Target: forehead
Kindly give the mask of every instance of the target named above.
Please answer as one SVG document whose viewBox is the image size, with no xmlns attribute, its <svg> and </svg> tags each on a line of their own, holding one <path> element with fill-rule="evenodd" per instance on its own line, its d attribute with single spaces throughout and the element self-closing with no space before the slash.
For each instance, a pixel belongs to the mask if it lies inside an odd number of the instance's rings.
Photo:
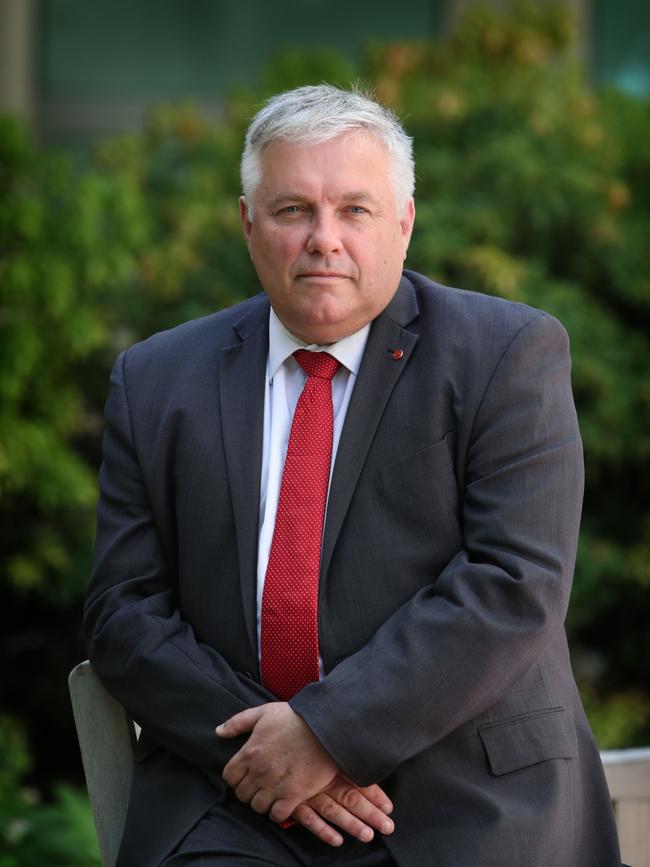
<svg viewBox="0 0 650 867">
<path fill-rule="evenodd" d="M 388 188 L 390 181 L 390 159 L 386 146 L 373 136 L 360 131 L 341 135 L 325 142 L 314 144 L 295 144 L 285 141 L 275 141 L 268 144 L 263 151 L 261 161 L 262 174 L 260 192 L 267 194 L 277 194 L 279 187 L 299 187 L 305 191 L 326 188 L 333 191 L 343 189 L 355 189 L 379 192 L 383 187 Z"/>
</svg>

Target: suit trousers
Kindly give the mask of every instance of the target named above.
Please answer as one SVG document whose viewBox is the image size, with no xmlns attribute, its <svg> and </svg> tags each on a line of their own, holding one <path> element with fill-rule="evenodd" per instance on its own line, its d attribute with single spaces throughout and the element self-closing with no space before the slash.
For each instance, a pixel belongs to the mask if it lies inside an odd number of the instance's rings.
<svg viewBox="0 0 650 867">
<path fill-rule="evenodd" d="M 344 834 L 343 846 L 333 848 L 319 840 L 300 825 L 284 830 L 264 816 L 257 813 L 231 796 L 224 803 L 214 807 L 200 819 L 170 856 L 166 859 L 160 867 L 227 867 L 231 864 L 240 867 L 332 867 L 339 864 L 348 867 L 396 867 L 379 834 L 371 843 L 363 843 Z"/>
</svg>

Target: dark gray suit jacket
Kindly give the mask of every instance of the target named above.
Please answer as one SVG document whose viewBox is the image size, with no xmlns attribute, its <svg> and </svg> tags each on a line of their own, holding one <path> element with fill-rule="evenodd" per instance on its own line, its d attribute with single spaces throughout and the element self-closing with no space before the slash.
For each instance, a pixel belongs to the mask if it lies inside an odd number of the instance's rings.
<svg viewBox="0 0 650 867">
<path fill-rule="evenodd" d="M 386 842 L 401 867 L 605 867 L 620 864 L 611 809 L 599 757 L 574 685 L 563 625 L 574 564 L 583 483 L 582 452 L 572 398 L 567 336 L 556 320 L 532 308 L 438 285 L 407 271 L 390 305 L 373 323 L 341 437 L 328 504 L 321 568 L 319 615 L 320 647 L 327 675 L 291 701 L 344 771 L 361 785 L 379 781 L 395 802 L 396 833 Z M 214 726 L 246 707 L 274 699 L 260 684 L 256 632 L 256 570 L 268 301 L 261 295 L 230 309 L 155 336 L 121 355 L 114 368 L 107 413 L 95 566 L 88 592 L 85 621 L 91 662 L 108 688 L 143 726 L 119 867 L 155 867 L 209 807 L 225 796 L 220 770 L 241 743 L 219 741 Z"/>
</svg>

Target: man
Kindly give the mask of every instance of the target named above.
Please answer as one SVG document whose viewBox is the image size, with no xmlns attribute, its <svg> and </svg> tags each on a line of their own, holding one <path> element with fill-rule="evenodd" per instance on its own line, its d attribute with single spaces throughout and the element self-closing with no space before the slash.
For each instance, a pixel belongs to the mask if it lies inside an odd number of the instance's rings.
<svg viewBox="0 0 650 867">
<path fill-rule="evenodd" d="M 392 114 L 364 96 L 324 86 L 302 88 L 273 98 L 251 122 L 243 154 L 241 216 L 246 242 L 265 293 L 233 308 L 152 337 L 117 359 L 109 396 L 95 566 L 85 611 L 92 666 L 142 728 L 119 865 L 318 864 L 483 867 L 610 867 L 621 862 L 600 760 L 572 679 L 563 624 L 574 562 L 582 491 L 582 453 L 572 399 L 566 334 L 554 319 L 528 307 L 438 285 L 402 268 L 414 222 L 412 144 Z"/>
</svg>

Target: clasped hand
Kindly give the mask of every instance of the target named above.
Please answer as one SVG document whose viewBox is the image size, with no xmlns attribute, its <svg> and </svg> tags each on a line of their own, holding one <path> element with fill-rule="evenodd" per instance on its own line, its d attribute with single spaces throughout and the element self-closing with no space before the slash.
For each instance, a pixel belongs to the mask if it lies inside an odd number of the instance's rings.
<svg viewBox="0 0 650 867">
<path fill-rule="evenodd" d="M 334 846 L 342 845 L 343 839 L 330 823 L 366 843 L 373 838 L 375 830 L 385 834 L 393 833 L 394 825 L 387 815 L 392 811 L 392 804 L 379 786 L 359 787 L 346 778 L 300 716 L 285 702 L 274 702 L 240 712 L 216 728 L 217 735 L 226 738 L 249 734 L 248 740 L 223 769 L 223 777 L 240 801 L 247 803 L 258 813 L 267 813 L 274 822 L 283 822 L 292 818 L 324 842 Z"/>
</svg>

